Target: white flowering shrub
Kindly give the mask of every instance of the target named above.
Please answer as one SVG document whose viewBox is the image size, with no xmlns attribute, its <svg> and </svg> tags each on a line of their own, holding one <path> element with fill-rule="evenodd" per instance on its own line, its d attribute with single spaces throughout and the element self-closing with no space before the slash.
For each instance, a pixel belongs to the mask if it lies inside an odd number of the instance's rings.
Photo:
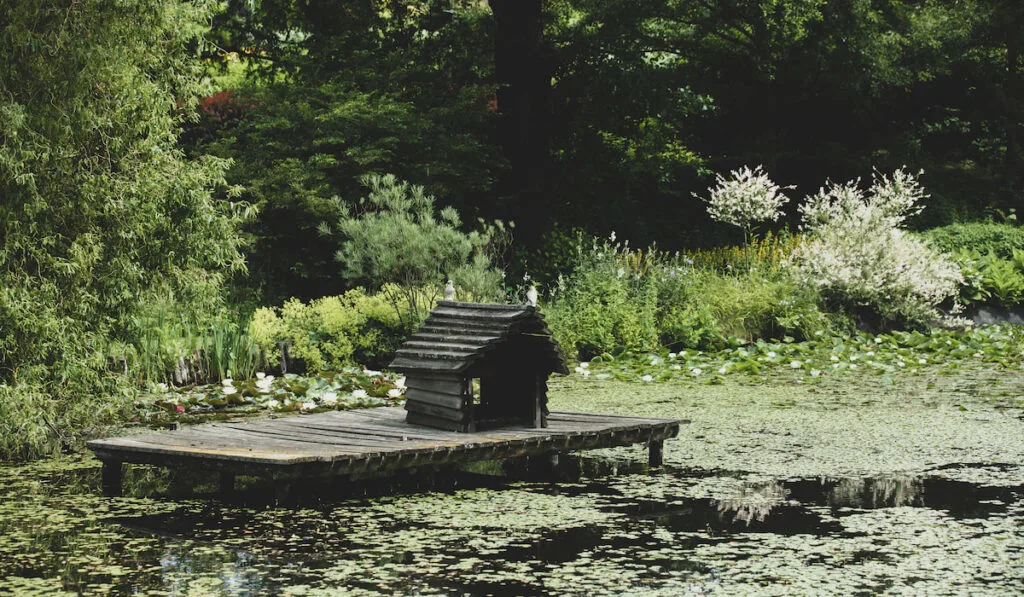
<svg viewBox="0 0 1024 597">
<path fill-rule="evenodd" d="M 701 200 L 707 202 L 709 215 L 715 220 L 742 228 L 747 236 L 756 224 L 768 221 L 777 221 L 782 214 L 782 207 L 789 199 L 780 191 L 784 188 L 776 185 L 763 171 L 759 166 L 752 170 L 748 167 L 732 171 L 729 180 L 717 173 L 715 187 L 709 187 L 710 197 Z"/>
<path fill-rule="evenodd" d="M 803 226 L 810 240 L 790 258 L 799 282 L 815 287 L 828 302 L 860 316 L 875 316 L 881 325 L 923 325 L 940 318 L 939 303 L 956 297 L 963 278 L 959 267 L 949 256 L 934 250 L 928 245 L 900 228 L 906 219 L 923 209 L 917 202 L 926 195 L 913 174 L 898 170 L 891 176 L 875 175 L 871 188 L 864 192 L 855 182 L 843 184 L 830 183 L 798 208 L 803 216 Z"/>
</svg>

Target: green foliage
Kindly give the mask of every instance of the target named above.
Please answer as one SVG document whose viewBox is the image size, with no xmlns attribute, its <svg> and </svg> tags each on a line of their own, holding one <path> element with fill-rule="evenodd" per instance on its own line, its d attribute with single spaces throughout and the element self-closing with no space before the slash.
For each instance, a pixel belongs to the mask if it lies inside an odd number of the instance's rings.
<svg viewBox="0 0 1024 597">
<path fill-rule="evenodd" d="M 286 302 L 280 309 L 262 308 L 255 312 L 253 336 L 257 345 L 266 355 L 271 364 L 279 363 L 280 356 L 279 343 L 288 342 L 291 357 L 304 360 L 307 371 L 339 370 L 358 363 L 378 370 L 388 364 L 407 334 L 404 322 L 410 318 L 408 311 L 400 315 L 385 296 L 398 290 L 387 290 L 375 295 L 368 295 L 360 289 L 353 289 L 342 295 L 317 299 L 307 304 L 295 299 Z"/>
<path fill-rule="evenodd" d="M 768 375 L 798 383 L 817 383 L 828 377 L 845 376 L 880 376 L 883 381 L 894 375 L 933 373 L 954 375 L 957 369 L 981 364 L 986 368 L 1017 370 L 1021 367 L 1020 355 L 1024 349 L 1024 329 L 1019 326 L 985 326 L 963 330 L 897 331 L 875 335 L 859 332 L 816 334 L 804 342 L 795 342 L 787 336 L 780 341 L 759 340 L 752 342 L 742 338 L 732 338 L 711 350 L 687 350 L 629 355 L 612 360 L 596 359 L 587 366 L 575 369 L 585 377 L 641 382 L 662 381 L 694 381 L 709 384 L 720 384 L 725 376 L 743 376 L 760 385 Z"/>
<path fill-rule="evenodd" d="M 225 413 L 246 414 L 336 410 L 393 406 L 401 402 L 404 391 L 404 379 L 394 374 L 351 367 L 319 372 L 305 376 L 289 373 L 282 376 L 258 374 L 254 377 L 226 380 L 222 383 L 181 388 L 160 388 L 136 402 L 137 416 L 148 424 L 155 425 L 177 422 L 196 423 L 223 417 Z"/>
<path fill-rule="evenodd" d="M 336 256 L 342 267 L 342 277 L 350 284 L 383 289 L 406 327 L 411 329 L 424 318 L 444 281 L 451 278 L 459 285 L 465 298 L 475 300 L 494 300 L 501 296 L 501 272 L 493 267 L 487 251 L 493 235 L 505 229 L 499 222 L 481 232 L 463 232 L 459 230 L 461 222 L 457 211 L 449 206 L 435 213 L 434 198 L 426 193 L 423 187 L 399 181 L 393 176 L 367 175 L 363 180 L 370 192 L 355 211 L 345 209 L 337 227 L 344 239 Z"/>
<path fill-rule="evenodd" d="M 761 238 L 752 238 L 748 246 L 724 246 L 701 250 L 690 250 L 682 252 L 680 258 L 681 262 L 698 269 L 710 269 L 723 273 L 745 269 L 773 275 L 782 271 L 787 261 L 796 250 L 806 242 L 801 234 L 790 234 L 784 231 L 778 235 L 768 232 Z M 749 269 L 747 262 L 749 257 Z"/>
<path fill-rule="evenodd" d="M 190 318 L 174 310 L 174 303 L 166 300 L 146 304 L 140 316 L 134 320 L 134 340 L 128 345 L 117 343 L 107 347 L 107 353 L 112 357 L 127 356 L 126 368 L 139 384 L 161 383 L 179 385 L 214 382 L 231 377 L 250 378 L 260 365 L 259 355 L 253 335 L 253 325 L 246 320 L 234 320 L 226 313 L 219 313 L 214 317 Z"/>
<path fill-rule="evenodd" d="M 113 373 L 105 373 L 89 386 L 90 394 L 77 395 L 74 400 L 58 395 L 40 385 L 37 381 L 0 384 L 0 462 L 33 459 L 84 449 L 84 442 L 100 434 L 127 419 L 133 411 L 134 390 L 129 388 L 124 377 Z M 69 380 L 77 390 L 81 380 Z"/>
<path fill-rule="evenodd" d="M 1024 251 L 1013 248 L 1010 259 L 1003 258 L 991 251 L 985 254 L 966 249 L 959 249 L 952 254 L 964 273 L 965 282 L 960 291 L 960 297 L 963 304 L 990 303 L 1005 307 L 1015 307 L 1024 301 Z"/>
<path fill-rule="evenodd" d="M 89 0 L 63 5 L 33 0 L 8 6 L 2 29 L 0 88 L 0 272 L 0 381 L 24 396 L 25 386 L 61 401 L 88 401 L 87 395 L 105 391 L 105 349 L 111 341 L 131 342 L 141 297 L 165 290 L 183 313 L 218 304 L 224 275 L 244 269 L 237 226 L 245 216 L 244 206 L 214 199 L 213 192 L 224 187 L 224 161 L 208 158 L 187 159 L 175 146 L 181 123 L 194 114 L 195 100 L 206 91 L 192 49 L 199 43 L 213 3 L 154 0 L 125 4 Z M 66 403 L 51 411 L 88 413 Z M 60 419 L 79 424 L 74 416 Z"/>
<path fill-rule="evenodd" d="M 577 246 L 578 265 L 568 279 L 560 279 L 547 308 L 547 314 L 555 338 L 569 355 L 585 360 L 597 354 L 650 350 L 658 345 L 658 332 L 656 326 L 658 289 L 655 275 L 648 275 L 658 255 L 630 249 L 627 245 L 614 244 L 613 240 L 599 245 L 595 242 L 587 249 L 581 244 Z"/>
<path fill-rule="evenodd" d="M 921 232 L 920 236 L 941 251 L 951 253 L 961 250 L 975 251 L 982 255 L 990 253 L 999 258 L 1006 259 L 1012 258 L 1015 250 L 1024 252 L 1024 228 L 1008 223 L 982 222 L 972 222 L 944 226 Z"/>
<path fill-rule="evenodd" d="M 265 303 L 279 304 L 291 296 L 307 300 L 348 289 L 336 273 L 337 238 L 316 233 L 319 223 L 339 218 L 339 199 L 352 204 L 362 191 L 360 180 L 365 173 L 389 173 L 422 186 L 464 215 L 476 217 L 503 162 L 492 139 L 496 116 L 487 106 L 494 93 L 490 73 L 489 11 L 467 3 L 411 3 L 400 10 L 376 1 L 297 3 L 268 0 L 253 6 L 232 1 L 220 32 L 252 69 L 250 82 L 207 98 L 201 122 L 189 130 L 188 141 L 197 150 L 234 160 L 226 178 L 245 187 L 243 198 L 260 208 L 260 217 L 247 228 L 253 239 L 248 255 L 256 293 Z"/>
<path fill-rule="evenodd" d="M 692 254 L 670 256 L 653 249 L 641 251 L 610 242 L 594 243 L 586 251 L 581 244 L 577 250 L 580 263 L 569 277 L 560 280 L 545 310 L 556 338 L 567 352 L 584 360 L 594 355 L 653 350 L 656 346 L 708 349 L 724 346 L 731 337 L 752 340 L 788 337 L 801 339 L 845 331 L 852 326 L 840 315 L 824 313 L 820 306 L 820 298 L 811 288 L 797 284 L 789 275 L 783 261 L 800 241 L 770 237 L 752 243 L 750 269 L 733 268 L 729 262 L 734 256 L 745 261 L 748 250 L 742 246 Z M 698 257 L 704 265 L 696 267 L 693 256 Z"/>
<path fill-rule="evenodd" d="M 817 295 L 800 288 L 788 276 L 751 273 L 724 275 L 707 270 L 689 269 L 670 275 L 663 281 L 659 296 L 661 340 L 664 345 L 676 348 L 709 348 L 722 346 L 728 338 L 738 337 L 753 340 L 761 338 L 780 338 L 788 334 L 803 339 L 841 327 L 841 323 L 819 310 Z"/>
</svg>

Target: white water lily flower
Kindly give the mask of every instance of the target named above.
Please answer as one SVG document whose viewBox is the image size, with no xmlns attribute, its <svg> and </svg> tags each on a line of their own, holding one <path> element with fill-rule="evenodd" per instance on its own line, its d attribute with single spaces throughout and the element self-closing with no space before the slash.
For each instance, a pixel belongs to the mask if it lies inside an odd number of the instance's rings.
<svg viewBox="0 0 1024 597">
<path fill-rule="evenodd" d="M 691 368 L 690 370 L 693 375 L 700 375 L 702 372 L 703 371 L 699 368 Z"/>
<path fill-rule="evenodd" d="M 396 398 L 400 397 L 403 393 L 402 389 L 398 388 L 394 388 L 389 390 L 388 389 L 387 395 L 391 398 Z"/>
<path fill-rule="evenodd" d="M 653 381 L 653 377 L 648 374 L 641 376 L 641 380 L 645 382 L 649 382 Z"/>
<path fill-rule="evenodd" d="M 406 377 L 403 376 L 394 381 L 396 387 L 401 388 L 405 388 L 406 386 Z"/>
<path fill-rule="evenodd" d="M 773 351 L 769 351 L 767 354 L 768 359 L 769 358 L 773 358 L 777 357 L 777 353 Z"/>
<path fill-rule="evenodd" d="M 226 378 L 222 380 L 222 385 L 225 386 L 232 386 L 234 381 L 230 378 Z"/>
<path fill-rule="evenodd" d="M 803 365 L 802 364 L 800 360 L 795 360 L 790 363 L 790 367 L 794 369 L 799 368 Z"/>
<path fill-rule="evenodd" d="M 368 397 L 368 395 L 366 391 L 362 389 L 357 389 L 353 391 L 352 390 L 351 396 L 355 398 L 364 398 Z"/>
<path fill-rule="evenodd" d="M 367 369 L 363 371 L 364 375 L 366 375 L 372 377 L 378 377 L 382 375 L 382 372 L 373 370 L 372 370 Z"/>
<path fill-rule="evenodd" d="M 682 366 L 678 364 L 676 364 L 671 367 L 674 370 L 681 370 L 682 368 Z"/>
<path fill-rule="evenodd" d="M 724 365 L 718 369 L 718 373 L 721 374 L 725 374 L 727 371 L 727 367 L 728 366 Z"/>
<path fill-rule="evenodd" d="M 335 405 L 338 401 L 338 397 L 336 393 L 332 391 L 327 391 L 321 398 L 321 402 L 326 405 L 330 406 Z"/>
<path fill-rule="evenodd" d="M 258 378 L 255 383 L 258 389 L 261 393 L 265 393 L 269 392 L 270 386 L 274 379 L 274 376 L 265 376 L 262 378 Z"/>
<path fill-rule="evenodd" d="M 300 404 L 300 409 L 303 410 L 311 410 L 316 408 L 317 406 L 315 402 L 305 402 Z"/>
<path fill-rule="evenodd" d="M 264 403 L 264 406 L 269 409 L 275 409 L 279 407 L 280 406 L 280 402 L 276 399 L 272 399 Z"/>
<path fill-rule="evenodd" d="M 222 393 L 226 395 L 229 395 L 237 393 L 237 389 L 232 386 L 224 386 L 226 387 L 222 387 Z"/>
<path fill-rule="evenodd" d="M 669 352 L 671 353 L 668 353 L 668 358 L 673 359 L 677 358 L 677 354 L 673 352 Z"/>
<path fill-rule="evenodd" d="M 257 372 L 255 375 L 257 380 L 261 380 L 265 378 L 266 374 L 263 372 Z"/>
</svg>

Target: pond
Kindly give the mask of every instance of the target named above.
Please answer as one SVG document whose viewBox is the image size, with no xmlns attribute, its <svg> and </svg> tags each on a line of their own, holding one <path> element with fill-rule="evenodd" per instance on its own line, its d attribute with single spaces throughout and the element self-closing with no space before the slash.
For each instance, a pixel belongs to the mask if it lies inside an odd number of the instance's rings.
<svg viewBox="0 0 1024 597">
<path fill-rule="evenodd" d="M 251 595 L 898 595 L 1024 594 L 1024 422 L 1013 398 L 1024 383 L 1003 373 L 996 393 L 986 372 L 949 378 L 921 376 L 892 380 L 848 380 L 805 386 L 784 381 L 714 385 L 642 384 L 574 379 L 551 384 L 554 407 L 692 419 L 666 447 L 666 467 L 647 471 L 642 447 L 595 451 L 561 458 L 556 467 L 518 461 L 481 463 L 463 469 L 394 477 L 347 486 L 327 483 L 297 485 L 287 494 L 259 479 L 241 479 L 242 491 L 226 500 L 216 496 L 216 477 L 140 466 L 127 471 L 125 498 L 102 498 L 98 462 L 85 457 L 0 468 L 0 594 Z"/>
</svg>

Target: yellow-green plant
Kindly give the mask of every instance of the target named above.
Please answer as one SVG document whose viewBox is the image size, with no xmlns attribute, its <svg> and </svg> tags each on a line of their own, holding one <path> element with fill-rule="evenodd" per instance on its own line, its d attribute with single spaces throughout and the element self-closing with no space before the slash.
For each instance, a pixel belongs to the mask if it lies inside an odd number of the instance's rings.
<svg viewBox="0 0 1024 597">
<path fill-rule="evenodd" d="M 403 319 L 385 296 L 385 291 L 370 296 L 361 289 L 353 289 L 342 295 L 317 299 L 307 303 L 294 299 L 288 301 L 279 309 L 259 308 L 254 315 L 253 338 L 272 365 L 280 362 L 279 343 L 288 343 L 290 357 L 302 360 L 308 370 L 337 369 L 359 363 L 376 368 L 384 367 L 406 334 Z"/>
</svg>

